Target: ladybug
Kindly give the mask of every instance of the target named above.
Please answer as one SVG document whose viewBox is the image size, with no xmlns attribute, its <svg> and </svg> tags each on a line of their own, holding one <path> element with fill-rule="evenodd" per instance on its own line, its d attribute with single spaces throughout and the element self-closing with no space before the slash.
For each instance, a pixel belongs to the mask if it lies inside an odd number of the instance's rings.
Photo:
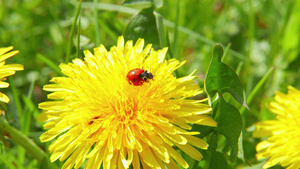
<svg viewBox="0 0 300 169">
<path fill-rule="evenodd" d="M 148 81 L 148 79 L 153 79 L 153 77 L 152 73 L 151 73 L 147 70 L 142 69 L 138 68 L 134 69 L 133 69 L 128 72 L 127 76 L 126 76 L 130 84 L 134 85 L 135 86 L 139 86 L 143 84 L 143 83 Z"/>
</svg>

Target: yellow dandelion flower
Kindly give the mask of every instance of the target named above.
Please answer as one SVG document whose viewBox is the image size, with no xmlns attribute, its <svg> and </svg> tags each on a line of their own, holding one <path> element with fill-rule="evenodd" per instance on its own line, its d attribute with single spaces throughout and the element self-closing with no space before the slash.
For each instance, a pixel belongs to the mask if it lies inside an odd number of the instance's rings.
<svg viewBox="0 0 300 169">
<path fill-rule="evenodd" d="M 268 137 L 267 140 L 261 141 L 256 147 L 257 152 L 256 156 L 258 160 L 259 159 L 269 158 L 267 162 L 264 164 L 263 168 L 268 168 L 273 166 L 279 163 L 284 167 L 288 166 L 287 169 L 296 169 L 300 168 L 300 108 L 300 91 L 291 86 L 288 86 L 288 93 L 284 94 L 277 91 L 274 97 L 275 101 L 270 103 L 268 107 L 270 111 L 276 115 L 276 120 L 269 120 L 257 123 L 257 130 L 253 134 L 254 137 Z"/>
<path fill-rule="evenodd" d="M 85 60 L 74 59 L 72 63 L 60 65 L 61 71 L 68 77 L 55 77 L 50 81 L 56 83 L 43 86 L 44 90 L 54 92 L 48 95 L 49 99 L 57 100 L 45 102 L 38 105 L 44 111 L 39 117 L 39 121 L 47 121 L 43 128 L 49 129 L 40 138 L 43 143 L 58 137 L 49 147 L 51 162 L 58 159 L 62 161 L 67 159 L 62 168 L 78 168 L 87 160 L 85 168 L 96 169 L 102 166 L 104 169 L 127 168 L 131 166 L 135 169 L 144 168 L 164 168 L 165 164 L 169 169 L 178 168 L 176 162 L 184 168 L 188 168 L 188 163 L 176 152 L 174 145 L 196 160 L 201 160 L 202 155 L 194 146 L 205 150 L 208 146 L 206 142 L 194 136 L 197 132 L 186 131 L 191 129 L 190 123 L 211 126 L 216 126 L 216 122 L 207 114 L 211 113 L 211 108 L 207 105 L 200 102 L 204 100 L 187 100 L 186 98 L 197 95 L 202 92 L 194 81 L 193 73 L 185 77 L 177 78 L 172 75 L 174 71 L 185 63 L 175 59 L 165 60 L 167 48 L 156 51 L 148 44 L 144 49 L 144 39 L 139 39 L 134 46 L 132 41 L 124 42 L 123 37 L 119 37 L 118 44 L 107 51 L 103 45 L 94 49 L 94 55 L 89 51 L 84 51 Z M 153 78 L 148 80 L 141 85 L 133 85 L 126 77 L 128 72 L 136 67 L 152 73 Z"/>
<path fill-rule="evenodd" d="M 13 75 L 17 72 L 16 71 L 24 70 L 23 65 L 17 64 L 11 64 L 5 65 L 5 60 L 19 53 L 19 51 L 11 51 L 13 49 L 12 45 L 11 47 L 8 47 L 0 48 L 0 88 L 5 88 L 9 87 L 10 84 L 6 82 L 3 82 L 3 80 L 7 77 L 11 75 Z M 8 97 L 4 94 L 0 92 L 0 101 L 7 103 L 10 101 Z M 9 52 L 10 50 L 11 52 Z"/>
</svg>

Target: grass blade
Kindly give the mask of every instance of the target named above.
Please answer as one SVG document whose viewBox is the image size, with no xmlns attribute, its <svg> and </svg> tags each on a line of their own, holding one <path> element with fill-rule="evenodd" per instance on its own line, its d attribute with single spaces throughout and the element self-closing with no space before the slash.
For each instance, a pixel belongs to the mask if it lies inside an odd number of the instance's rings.
<svg viewBox="0 0 300 169">
<path fill-rule="evenodd" d="M 100 20 L 99 20 L 98 24 L 99 24 L 103 32 L 107 33 L 110 38 L 114 41 L 117 41 L 118 40 L 118 36 L 116 35 L 114 31 L 112 31 L 110 27 L 103 21 L 103 19 L 102 19 Z M 99 44 L 96 44 L 96 47 L 100 46 L 100 41 Z"/>
<path fill-rule="evenodd" d="M 251 104 L 252 101 L 254 97 L 263 86 L 263 85 L 274 70 L 274 67 L 271 67 L 267 72 L 265 75 L 258 83 L 255 87 L 250 94 L 247 99 L 247 103 L 248 105 Z M 240 110 L 240 111 L 243 116 L 244 111 L 245 113 L 245 109 L 243 106 Z"/>
<path fill-rule="evenodd" d="M 231 46 L 231 43 L 229 43 L 226 47 L 224 51 L 224 55 L 222 59 L 222 62 L 224 62 L 224 58 L 226 58 L 226 56 L 227 56 Z"/>
<path fill-rule="evenodd" d="M 37 59 L 38 58 L 44 62 L 46 64 L 53 70 L 59 74 L 60 75 L 64 76 L 64 74 L 62 73 L 60 68 L 52 61 L 46 57 L 41 54 L 38 53 L 37 55 Z"/>
<path fill-rule="evenodd" d="M 81 25 L 81 17 L 79 16 L 78 20 L 77 35 L 77 58 L 80 58 L 80 39 Z"/>
<path fill-rule="evenodd" d="M 29 106 L 32 106 L 28 104 L 24 101 L 26 100 L 27 102 L 27 100 L 31 100 L 33 92 L 35 82 L 35 78 L 33 78 L 31 83 L 29 89 L 27 96 L 23 95 L 22 96 L 22 100 L 23 100 L 25 104 L 25 106 L 23 112 L 23 117 L 24 121 L 23 124 L 22 131 L 25 135 L 29 135 L 28 134 L 30 130 L 30 128 L 32 113 L 32 108 Z"/>
<path fill-rule="evenodd" d="M 23 128 L 25 120 L 23 114 L 23 110 L 19 96 L 19 92 L 15 85 L 14 81 L 12 77 L 8 77 L 9 81 L 13 96 L 14 101 L 16 106 L 17 112 L 18 115 L 20 120 L 20 124 L 21 128 L 19 129 L 22 131 L 25 129 Z M 25 151 L 23 147 L 22 146 L 18 146 L 18 162 L 22 164 L 24 164 L 25 158 Z"/>
<path fill-rule="evenodd" d="M 167 53 L 168 55 L 167 56 L 168 61 L 169 60 L 173 58 L 174 58 L 173 51 L 171 48 L 171 46 L 169 38 L 169 34 L 167 30 L 166 29 L 166 33 L 165 36 L 166 34 L 167 47 L 169 48 Z M 173 71 L 175 72 L 178 70 Z"/>
<path fill-rule="evenodd" d="M 76 23 L 81 9 L 81 6 L 82 0 L 80 0 L 76 10 L 75 16 L 73 21 L 70 33 L 69 40 L 67 48 L 66 61 L 66 63 L 68 63 L 70 58 L 70 56 L 72 49 L 72 40 L 74 35 Z"/>
<path fill-rule="evenodd" d="M 82 8 L 96 9 L 100 10 L 109 11 L 116 11 L 129 14 L 133 14 L 132 15 L 137 13 L 141 10 L 133 9 L 135 8 L 126 7 L 121 5 L 117 5 L 104 3 L 99 3 L 95 4 L 94 2 L 83 2 L 82 4 Z"/>
<path fill-rule="evenodd" d="M 179 18 L 180 6 L 180 2 L 182 1 L 178 0 L 177 0 L 176 9 L 176 17 L 174 25 L 174 37 L 173 37 L 174 39 L 172 47 L 173 49 L 173 57 L 176 58 L 177 58 L 177 48 L 178 32 L 178 24 Z"/>
<path fill-rule="evenodd" d="M 14 101 L 16 106 L 17 112 L 18 115 L 21 120 L 23 119 L 21 119 L 22 117 L 22 107 L 19 96 L 19 92 L 15 85 L 13 78 L 14 77 L 9 76 L 11 77 L 8 77 L 10 85 L 10 87 L 12 91 Z"/>
<path fill-rule="evenodd" d="M 155 19 L 156 21 L 156 25 L 158 33 L 160 43 L 160 47 L 162 48 L 167 46 L 167 44 L 165 38 L 165 32 L 163 22 L 162 16 L 158 13 L 155 10 L 154 12 Z"/>
<path fill-rule="evenodd" d="M 239 63 L 236 69 L 236 73 L 239 77 L 241 71 L 244 64 L 244 62 L 239 62 Z"/>
<path fill-rule="evenodd" d="M 218 43 L 212 40 L 208 39 L 202 35 L 189 29 L 182 26 L 178 26 L 178 30 L 181 32 L 186 34 L 203 42 L 212 46 L 213 46 L 220 43 Z M 242 54 L 231 49 L 229 49 L 229 52 L 234 56 L 242 60 L 243 61 L 249 61 L 249 58 L 246 56 Z M 171 27 L 175 27 L 175 24 L 172 22 L 168 20 L 164 19 L 164 24 L 167 26 Z M 225 48 L 227 46 L 225 46 L 221 44 L 221 46 Z"/>
<path fill-rule="evenodd" d="M 94 16 L 95 32 L 95 37 L 96 35 L 95 40 L 95 44 L 96 42 L 95 46 L 99 46 L 101 42 L 100 39 L 100 35 L 98 21 L 98 12 L 96 6 L 96 5 L 98 2 L 98 0 L 93 0 L 94 6 Z"/>
<path fill-rule="evenodd" d="M 14 166 L 11 160 L 7 159 L 7 157 L 2 154 L 2 151 L 0 154 L 0 161 L 3 167 L 3 163 L 8 169 L 14 169 L 17 167 L 15 166 Z M 2 150 L 2 147 L 1 148 Z"/>
</svg>

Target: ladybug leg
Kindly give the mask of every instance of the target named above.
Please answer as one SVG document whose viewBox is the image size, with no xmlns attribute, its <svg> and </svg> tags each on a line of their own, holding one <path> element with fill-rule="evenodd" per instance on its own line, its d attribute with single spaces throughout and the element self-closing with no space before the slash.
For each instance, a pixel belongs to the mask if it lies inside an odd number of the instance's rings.
<svg viewBox="0 0 300 169">
<path fill-rule="evenodd" d="M 144 75 L 143 79 L 146 83 L 148 80 L 149 79 L 145 76 Z"/>
</svg>

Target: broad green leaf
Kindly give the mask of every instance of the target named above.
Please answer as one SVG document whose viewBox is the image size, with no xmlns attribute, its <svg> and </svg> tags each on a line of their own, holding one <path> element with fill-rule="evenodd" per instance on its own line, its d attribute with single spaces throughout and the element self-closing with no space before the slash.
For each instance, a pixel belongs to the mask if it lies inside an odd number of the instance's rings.
<svg viewBox="0 0 300 169">
<path fill-rule="evenodd" d="M 209 165 L 209 169 L 228 169 L 228 166 L 227 161 L 224 156 L 225 155 L 221 153 L 216 151 L 212 151 L 211 153 L 211 157 Z"/>
<path fill-rule="evenodd" d="M 156 21 L 155 17 L 153 13 L 153 8 L 148 8 L 150 9 L 145 9 L 141 11 L 138 15 L 134 16 L 130 22 L 127 26 L 124 35 L 126 40 L 131 40 L 135 41 L 139 39 L 139 38 L 143 38 L 147 44 L 151 43 L 155 49 L 156 49 L 160 48 L 160 44 L 159 37 L 156 25 Z"/>
<path fill-rule="evenodd" d="M 223 55 L 223 48 L 219 45 L 215 45 L 213 49 L 213 57 L 206 75 L 205 83 L 205 87 L 206 91 L 210 98 L 216 98 L 212 105 L 213 109 L 213 116 L 217 122 L 218 126 L 217 130 L 223 135 L 225 136 L 232 149 L 233 153 L 239 158 L 246 161 L 244 156 L 243 145 L 243 125 L 242 118 L 238 110 L 232 105 L 226 102 L 223 97 L 223 94 L 227 92 L 233 96 L 239 103 L 248 108 L 245 97 L 245 93 L 237 75 L 232 69 L 225 64 L 221 62 Z"/>
<path fill-rule="evenodd" d="M 213 49 L 213 57 L 206 75 L 205 86 L 206 91 L 211 98 L 213 98 L 217 92 L 221 95 L 226 92 L 229 92 L 235 99 L 238 102 L 247 108 L 248 108 L 246 101 L 245 95 L 241 82 L 240 82 L 238 77 L 234 71 L 230 67 L 225 64 L 221 62 L 221 60 L 223 56 L 223 49 L 221 45 L 215 45 Z"/>
<path fill-rule="evenodd" d="M 198 135 L 196 135 L 196 137 L 203 138 L 212 132 L 213 128 L 209 126 L 208 126 L 193 124 L 192 129 L 192 131 L 197 131 L 201 133 Z"/>
<path fill-rule="evenodd" d="M 216 119 L 218 123 L 218 131 L 225 136 L 231 147 L 233 151 L 233 153 L 237 155 L 240 159 L 244 160 L 243 142 L 242 138 L 243 134 L 242 129 L 243 129 L 243 125 L 242 118 L 238 110 L 232 105 L 224 101 L 223 97 L 220 97 L 217 101 L 216 108 L 214 108 L 214 115 L 215 113 L 217 115 Z"/>
</svg>

